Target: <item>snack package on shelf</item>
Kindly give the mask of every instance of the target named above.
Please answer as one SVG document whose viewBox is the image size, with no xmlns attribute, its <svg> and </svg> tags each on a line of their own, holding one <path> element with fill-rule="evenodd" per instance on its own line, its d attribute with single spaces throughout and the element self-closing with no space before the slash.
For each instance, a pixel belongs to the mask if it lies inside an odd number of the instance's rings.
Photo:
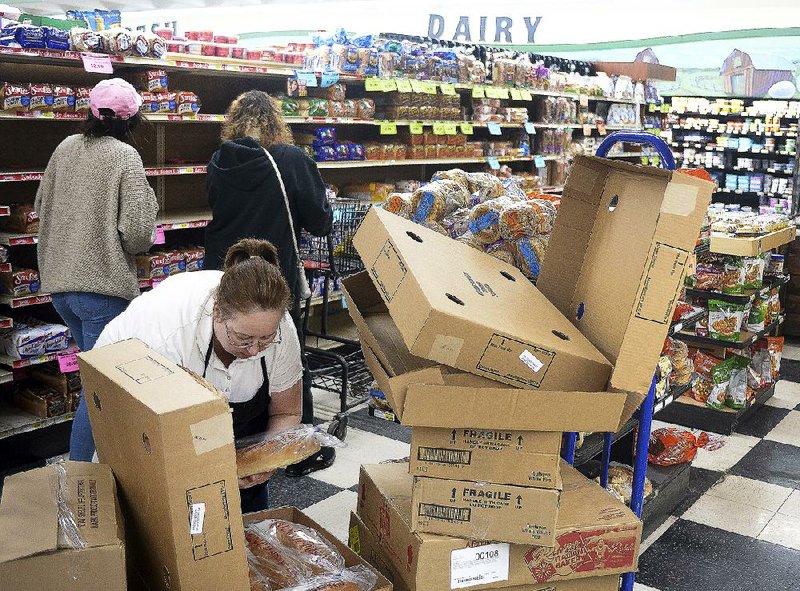
<svg viewBox="0 0 800 591">
<path fill-rule="evenodd" d="M 237 441 L 237 463 L 238 473 L 240 478 L 271 472 L 277 469 L 296 463 L 317 453 L 322 446 L 333 447 L 343 447 L 344 443 L 333 436 L 323 432 L 317 427 L 306 425 L 302 425 L 266 438 L 262 435 L 247 438 Z"/>
<path fill-rule="evenodd" d="M 49 353 L 54 353 L 69 348 L 71 341 L 69 329 L 63 325 L 46 323 L 33 319 L 15 322 L 14 327 L 0 334 L 0 347 L 4 354 L 14 359 L 20 359 L 34 357 L 40 357 Z"/>
<path fill-rule="evenodd" d="M 709 442 L 709 435 L 704 432 L 697 436 L 687 430 L 672 427 L 655 429 L 650 435 L 648 454 L 648 460 L 650 464 L 662 466 L 670 466 L 690 462 L 695 458 L 698 449 L 706 446 Z"/>
<path fill-rule="evenodd" d="M 16 297 L 35 294 L 39 292 L 40 288 L 40 279 L 39 272 L 32 269 L 18 268 L 12 266 L 11 272 L 0 273 L 0 293 Z"/>
<path fill-rule="evenodd" d="M 10 207 L 10 215 L 0 219 L 0 228 L 5 231 L 14 233 L 31 234 L 35 234 L 39 232 L 39 215 L 31 205 L 25 204 L 13 203 Z"/>
<path fill-rule="evenodd" d="M 744 304 L 740 304 L 714 299 L 708 299 L 708 306 L 709 311 L 708 322 L 708 326 L 709 336 L 715 339 L 727 341 L 738 341 L 744 318 Z"/>
<path fill-rule="evenodd" d="M 40 418 L 50 418 L 63 415 L 71 411 L 71 407 L 69 395 L 55 390 L 45 385 L 31 382 L 27 383 L 15 384 L 15 388 L 11 396 L 11 403 L 16 407 Z"/>
<path fill-rule="evenodd" d="M 692 397 L 699 402 L 706 404 L 714 389 L 714 383 L 712 373 L 715 367 L 722 363 L 722 360 L 707 354 L 701 351 L 696 351 L 693 357 L 694 370 L 698 377 L 693 384 L 692 389 Z"/>
<path fill-rule="evenodd" d="M 677 386 L 683 386 L 688 385 L 691 381 L 694 368 L 693 362 L 689 357 L 689 353 L 688 346 L 684 342 L 667 336 L 662 353 L 668 356 L 672 366 L 672 370 L 669 376 L 670 384 Z"/>
<path fill-rule="evenodd" d="M 616 498 L 621 502 L 627 504 L 631 502 L 633 478 L 633 467 L 615 462 L 611 462 L 608 471 L 608 479 L 607 490 Z M 652 482 L 647 478 L 645 478 L 644 491 L 644 499 L 648 498 L 653 492 Z M 595 480 L 599 483 L 599 476 Z"/>
<path fill-rule="evenodd" d="M 732 356 L 730 375 L 724 403 L 724 405 L 737 410 L 745 407 L 747 402 L 747 377 L 748 375 L 747 370 L 750 364 L 750 359 L 740 356 Z"/>
</svg>

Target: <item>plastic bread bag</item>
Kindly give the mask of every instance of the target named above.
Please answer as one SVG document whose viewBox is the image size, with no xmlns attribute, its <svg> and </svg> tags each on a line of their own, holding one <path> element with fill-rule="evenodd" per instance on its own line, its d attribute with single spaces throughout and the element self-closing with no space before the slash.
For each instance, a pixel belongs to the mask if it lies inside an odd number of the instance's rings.
<svg viewBox="0 0 800 591">
<path fill-rule="evenodd" d="M 432 230 L 440 234 L 449 238 L 450 236 L 448 231 L 443 225 L 438 222 L 434 221 L 426 221 L 421 224 L 422 226 Z"/>
<path fill-rule="evenodd" d="M 714 388 L 714 383 L 712 377 L 712 372 L 715 367 L 721 363 L 721 360 L 699 351 L 694 356 L 693 364 L 697 377 L 692 386 L 692 397 L 699 402 L 706 403 Z"/>
<path fill-rule="evenodd" d="M 257 536 L 265 546 L 269 546 L 280 555 L 288 566 L 294 568 L 294 572 L 308 573 L 315 575 L 340 573 L 345 567 L 345 560 L 335 547 L 329 542 L 317 531 L 309 527 L 281 519 L 268 519 L 250 526 L 251 536 Z"/>
<path fill-rule="evenodd" d="M 263 434 L 245 438 L 236 441 L 237 466 L 239 478 L 243 478 L 259 474 L 267 473 L 298 462 L 319 452 L 322 446 L 331 447 L 344 447 L 344 443 L 335 437 L 323 432 L 317 427 L 310 425 L 301 425 L 297 427 L 266 438 Z"/>
<path fill-rule="evenodd" d="M 466 207 L 468 195 L 458 182 L 447 180 L 440 180 L 426 184 L 412 193 L 411 201 L 412 219 L 416 222 L 421 224 L 427 221 L 440 221 L 448 214 L 458 209 Z"/>
<path fill-rule="evenodd" d="M 293 587 L 288 588 L 282 591 L 372 591 L 377 583 L 377 575 L 369 569 L 362 565 L 358 565 L 341 571 L 335 574 L 319 576 Z"/>
<path fill-rule="evenodd" d="M 483 202 L 476 205 L 471 209 L 468 227 L 470 232 L 485 244 L 492 244 L 501 238 L 501 215 L 504 210 L 514 203 L 507 198 L 502 197 Z"/>
<path fill-rule="evenodd" d="M 264 576 L 260 574 L 254 568 L 250 560 L 251 555 L 248 551 L 248 570 L 250 591 L 272 591 L 272 588 L 268 579 Z"/>
<path fill-rule="evenodd" d="M 648 460 L 650 464 L 662 466 L 670 466 L 690 462 L 695 458 L 698 448 L 706 447 L 709 442 L 709 435 L 703 431 L 698 437 L 689 431 L 671 427 L 657 429 L 651 433 L 648 451 Z"/>
<path fill-rule="evenodd" d="M 719 300 L 709 299 L 708 304 L 709 313 L 708 322 L 709 336 L 716 339 L 728 341 L 738 341 L 740 337 L 740 333 L 743 322 L 744 314 L 744 305 Z"/>
<path fill-rule="evenodd" d="M 608 479 L 607 490 L 611 493 L 621 502 L 627 504 L 631 503 L 633 477 L 633 470 L 630 466 L 611 461 L 608 471 Z M 644 492 L 644 498 L 648 498 L 653 493 L 653 487 L 651 481 L 645 477 Z M 595 479 L 599 484 L 599 476 Z"/>
<path fill-rule="evenodd" d="M 489 173 L 478 172 L 476 173 L 467 173 L 469 185 L 469 191 L 473 196 L 473 204 L 500 197 L 504 195 L 504 188 L 501 180 Z"/>
<path fill-rule="evenodd" d="M 467 191 L 471 192 L 471 187 L 468 173 L 460 169 L 450 169 L 452 170 L 440 171 L 434 174 L 431 181 L 444 180 L 450 180 L 458 183 Z"/>
<path fill-rule="evenodd" d="M 545 254 L 546 248 L 546 241 L 540 237 L 524 237 L 516 242 L 515 258 L 517 267 L 528 277 L 534 279 L 538 277 Z"/>
<path fill-rule="evenodd" d="M 484 252 L 485 245 L 476 237 L 470 232 L 466 232 L 456 238 L 457 241 L 467 245 L 477 250 Z"/>
<path fill-rule="evenodd" d="M 68 489 L 66 468 L 63 463 L 55 463 L 54 467 L 56 471 L 58 483 L 57 492 L 58 534 L 58 545 L 60 548 L 83 549 L 88 547 L 80 531 L 76 516 L 70 508 L 66 500 L 65 491 Z"/>
<path fill-rule="evenodd" d="M 301 583 L 313 576 L 310 566 L 298 559 L 295 552 L 286 549 L 266 532 L 254 525 L 247 525 L 245 529 L 245 540 L 247 544 L 247 554 L 250 571 L 256 573 L 259 579 L 266 579 L 269 585 L 280 589 Z"/>
<path fill-rule="evenodd" d="M 744 275 L 744 289 L 761 289 L 763 284 L 763 279 L 765 268 L 765 260 L 764 255 L 743 259 Z"/>
<path fill-rule="evenodd" d="M 391 193 L 383 204 L 383 208 L 387 211 L 407 218 L 410 216 L 411 208 L 411 193 Z"/>
<path fill-rule="evenodd" d="M 441 223 L 448 232 L 450 237 L 456 239 L 469 231 L 468 227 L 470 214 L 470 209 L 466 208 L 460 208 L 449 214 L 442 219 Z"/>
</svg>

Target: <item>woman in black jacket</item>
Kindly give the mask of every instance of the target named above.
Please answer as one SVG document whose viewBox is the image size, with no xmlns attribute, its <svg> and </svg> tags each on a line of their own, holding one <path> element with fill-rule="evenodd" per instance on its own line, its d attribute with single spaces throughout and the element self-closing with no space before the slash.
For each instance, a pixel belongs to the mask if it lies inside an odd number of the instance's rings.
<svg viewBox="0 0 800 591">
<path fill-rule="evenodd" d="M 299 327 L 298 268 L 286 207 L 275 168 L 263 150 L 268 150 L 279 170 L 286 190 L 297 240 L 301 228 L 316 236 L 325 236 L 331 231 L 332 211 L 327 199 L 325 186 L 314 161 L 292 143 L 292 135 L 282 115 L 279 103 L 264 92 L 253 90 L 238 96 L 229 107 L 221 133 L 222 144 L 208 163 L 207 188 L 213 219 L 206 228 L 204 269 L 221 269 L 228 249 L 242 238 L 255 238 L 269 241 L 277 247 L 281 268 L 294 295 L 294 315 Z M 333 448 L 324 448 L 320 455 L 287 469 L 287 474 L 297 476 L 332 465 L 334 457 Z M 310 376 L 306 368 L 303 381 L 303 423 L 311 423 L 313 419 L 313 403 Z"/>
</svg>

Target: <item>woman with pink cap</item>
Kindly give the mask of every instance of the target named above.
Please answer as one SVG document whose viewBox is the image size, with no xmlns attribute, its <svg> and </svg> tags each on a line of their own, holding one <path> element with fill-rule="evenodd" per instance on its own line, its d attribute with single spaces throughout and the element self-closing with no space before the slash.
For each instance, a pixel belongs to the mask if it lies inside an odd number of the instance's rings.
<svg viewBox="0 0 800 591">
<path fill-rule="evenodd" d="M 132 86 L 122 79 L 101 80 L 90 93 L 90 110 L 83 133 L 70 136 L 58 145 L 50 159 L 37 193 L 35 207 L 40 216 L 38 261 L 43 291 L 52 294 L 53 304 L 69 328 L 81 350 L 91 350 L 105 325 L 126 309 L 130 301 L 139 295 L 135 265 L 135 255 L 149 249 L 153 242 L 158 204 L 153 190 L 146 177 L 142 160 L 136 148 L 131 145 L 133 131 L 140 122 L 141 98 Z M 85 402 L 81 400 L 71 438 L 70 457 L 74 460 L 90 461 L 94 447 Z"/>
</svg>

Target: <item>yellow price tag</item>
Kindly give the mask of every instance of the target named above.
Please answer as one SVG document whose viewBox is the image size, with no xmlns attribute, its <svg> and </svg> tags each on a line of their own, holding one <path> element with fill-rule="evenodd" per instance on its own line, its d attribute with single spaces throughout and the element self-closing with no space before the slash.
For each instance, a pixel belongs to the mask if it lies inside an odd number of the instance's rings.
<svg viewBox="0 0 800 591">
<path fill-rule="evenodd" d="M 442 83 L 439 85 L 443 95 L 456 95 L 457 93 L 455 88 L 453 84 L 447 83 Z"/>
<path fill-rule="evenodd" d="M 423 81 L 422 88 L 422 92 L 426 94 L 433 94 L 433 95 L 437 94 L 437 88 L 435 82 Z"/>
<path fill-rule="evenodd" d="M 478 85 L 477 85 L 473 87 L 472 92 L 472 97 L 475 98 L 485 98 L 486 94 L 485 93 L 485 87 Z"/>
<path fill-rule="evenodd" d="M 409 129 L 410 133 L 415 135 L 419 135 L 423 134 L 423 124 L 419 122 L 411 122 L 409 125 Z"/>
<path fill-rule="evenodd" d="M 650 103 L 648 106 L 648 112 L 651 113 L 655 113 L 657 108 L 657 105 L 653 103 Z"/>
<path fill-rule="evenodd" d="M 504 99 L 508 99 L 509 97 L 509 89 L 507 88 L 501 87 L 496 89 L 497 97 L 495 98 Z"/>
<path fill-rule="evenodd" d="M 380 135 L 397 135 L 397 127 L 396 122 L 390 121 L 380 122 Z"/>
<path fill-rule="evenodd" d="M 460 126 L 461 132 L 465 135 L 473 135 L 474 131 L 474 129 L 473 124 L 469 123 L 461 123 Z"/>
<path fill-rule="evenodd" d="M 406 79 L 397 79 L 396 82 L 397 91 L 401 92 L 408 93 L 412 92 L 412 87 L 410 81 Z"/>
<path fill-rule="evenodd" d="M 424 92 L 423 88 L 425 84 L 421 81 L 417 80 L 410 80 L 411 91 L 417 93 L 422 93 Z"/>
<path fill-rule="evenodd" d="M 522 97 L 522 92 L 518 89 L 510 89 L 510 96 L 512 100 L 523 100 Z"/>
<path fill-rule="evenodd" d="M 529 101 L 533 100 L 533 96 L 531 92 L 530 91 L 526 89 L 524 89 L 520 90 L 522 100 Z"/>
<path fill-rule="evenodd" d="M 383 79 L 382 82 L 382 90 L 386 92 L 397 91 L 397 86 L 395 79 Z"/>
<path fill-rule="evenodd" d="M 437 121 L 433 123 L 433 131 L 435 135 L 445 135 L 446 133 L 445 123 L 443 122 Z"/>
<path fill-rule="evenodd" d="M 487 98 L 494 99 L 500 98 L 498 95 L 498 89 L 495 87 L 491 86 L 487 86 L 485 89 L 485 94 Z"/>
<path fill-rule="evenodd" d="M 448 135 L 456 135 L 457 133 L 457 126 L 455 122 L 445 122 L 444 125 L 445 133 Z"/>
<path fill-rule="evenodd" d="M 365 90 L 370 91 L 383 91 L 383 81 L 380 79 L 372 77 L 374 78 L 369 78 L 365 79 Z"/>
</svg>

